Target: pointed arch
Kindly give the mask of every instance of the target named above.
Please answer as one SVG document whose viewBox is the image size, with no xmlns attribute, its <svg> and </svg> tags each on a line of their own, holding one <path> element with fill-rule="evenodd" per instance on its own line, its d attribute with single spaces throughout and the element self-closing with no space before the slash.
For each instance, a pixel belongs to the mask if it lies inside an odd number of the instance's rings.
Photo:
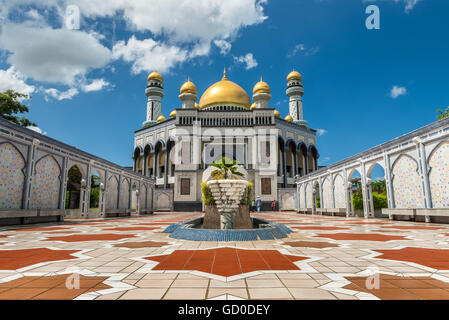
<svg viewBox="0 0 449 320">
<path fill-rule="evenodd" d="M 23 188 L 25 176 L 24 170 L 26 163 L 25 159 L 19 149 L 14 144 L 8 142 L 0 143 L 0 208 L 17 209 L 22 208 Z"/>
<path fill-rule="evenodd" d="M 119 185 L 117 176 L 113 175 L 109 177 L 107 184 L 106 191 L 105 189 L 106 195 L 106 209 L 117 209 L 118 197 L 118 187 Z"/>
<path fill-rule="evenodd" d="M 449 141 L 442 141 L 436 146 L 430 154 L 428 158 L 429 172 L 429 180 L 432 202 L 432 207 L 437 208 L 445 208 L 449 207 Z"/>
<path fill-rule="evenodd" d="M 418 162 L 410 156 L 402 153 L 394 162 L 392 168 L 392 184 L 396 208 L 424 208 L 424 203 L 422 185 L 420 176 L 418 172 Z"/>
<path fill-rule="evenodd" d="M 31 209 L 57 209 L 59 205 L 59 197 L 61 182 L 61 169 L 59 164 L 53 155 L 48 154 L 42 157 L 36 162 L 33 177 L 33 181 L 31 190 L 30 205 Z"/>
</svg>

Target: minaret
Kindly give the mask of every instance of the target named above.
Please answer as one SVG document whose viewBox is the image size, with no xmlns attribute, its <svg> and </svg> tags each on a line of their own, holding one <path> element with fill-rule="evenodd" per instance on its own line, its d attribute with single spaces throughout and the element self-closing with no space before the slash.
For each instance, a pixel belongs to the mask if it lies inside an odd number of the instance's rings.
<svg viewBox="0 0 449 320">
<path fill-rule="evenodd" d="M 264 109 L 268 108 L 268 103 L 272 96 L 271 96 L 270 92 L 270 88 L 267 83 L 263 81 L 261 76 L 260 81 L 254 86 L 253 91 L 253 99 L 255 102 L 255 109 Z"/>
<path fill-rule="evenodd" d="M 182 108 L 185 109 L 195 109 L 195 101 L 198 99 L 197 94 L 197 89 L 195 85 L 190 81 L 189 77 L 187 81 L 182 86 L 181 85 L 179 98 L 182 102 Z"/>
<path fill-rule="evenodd" d="M 289 114 L 292 118 L 293 122 L 301 126 L 307 127 L 307 121 L 303 120 L 303 113 L 302 98 L 304 91 L 302 81 L 302 75 L 296 71 L 292 71 L 287 77 L 287 86 L 286 93 L 289 98 Z"/>
<path fill-rule="evenodd" d="M 147 107 L 147 115 L 146 120 L 143 124 L 143 128 L 157 123 L 157 119 L 162 115 L 162 99 L 164 95 L 163 83 L 163 79 L 161 75 L 157 72 L 152 72 L 148 77 L 147 87 L 145 91 L 148 98 Z"/>
</svg>

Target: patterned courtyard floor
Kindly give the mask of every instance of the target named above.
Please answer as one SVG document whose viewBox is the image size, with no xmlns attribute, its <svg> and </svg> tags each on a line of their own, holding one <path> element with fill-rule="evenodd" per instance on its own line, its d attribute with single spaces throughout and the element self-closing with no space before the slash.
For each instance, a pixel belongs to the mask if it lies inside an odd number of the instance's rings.
<svg viewBox="0 0 449 320">
<path fill-rule="evenodd" d="M 202 215 L 198 213 L 158 213 L 151 216 L 80 223 L 69 222 L 0 228 L 0 299 L 87 299 L 91 300 L 128 299 L 373 299 L 449 299 L 449 225 L 391 221 L 384 219 L 371 219 L 301 215 L 293 213 L 272 212 L 256 216 L 288 225 L 294 232 L 282 240 L 243 242 L 197 242 L 172 239 L 162 232 L 168 225 Z"/>
</svg>

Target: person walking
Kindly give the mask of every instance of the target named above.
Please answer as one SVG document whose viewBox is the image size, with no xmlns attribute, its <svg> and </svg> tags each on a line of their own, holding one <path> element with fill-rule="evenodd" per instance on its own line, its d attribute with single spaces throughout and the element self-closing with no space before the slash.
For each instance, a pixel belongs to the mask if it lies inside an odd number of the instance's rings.
<svg viewBox="0 0 449 320">
<path fill-rule="evenodd" d="M 257 198 L 255 202 L 258 214 L 259 212 L 260 214 L 261 205 L 261 201 L 260 197 L 257 197 Z"/>
<path fill-rule="evenodd" d="M 276 202 L 274 199 L 271 204 L 272 211 L 275 211 L 276 203 Z"/>
</svg>

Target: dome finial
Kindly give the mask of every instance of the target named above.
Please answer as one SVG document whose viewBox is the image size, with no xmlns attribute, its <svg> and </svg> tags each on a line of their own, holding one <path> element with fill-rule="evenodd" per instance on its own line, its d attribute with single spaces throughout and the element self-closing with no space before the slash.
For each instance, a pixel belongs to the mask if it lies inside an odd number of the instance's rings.
<svg viewBox="0 0 449 320">
<path fill-rule="evenodd" d="M 226 67 L 224 67 L 224 71 L 222 80 L 228 80 L 226 69 Z"/>
</svg>

